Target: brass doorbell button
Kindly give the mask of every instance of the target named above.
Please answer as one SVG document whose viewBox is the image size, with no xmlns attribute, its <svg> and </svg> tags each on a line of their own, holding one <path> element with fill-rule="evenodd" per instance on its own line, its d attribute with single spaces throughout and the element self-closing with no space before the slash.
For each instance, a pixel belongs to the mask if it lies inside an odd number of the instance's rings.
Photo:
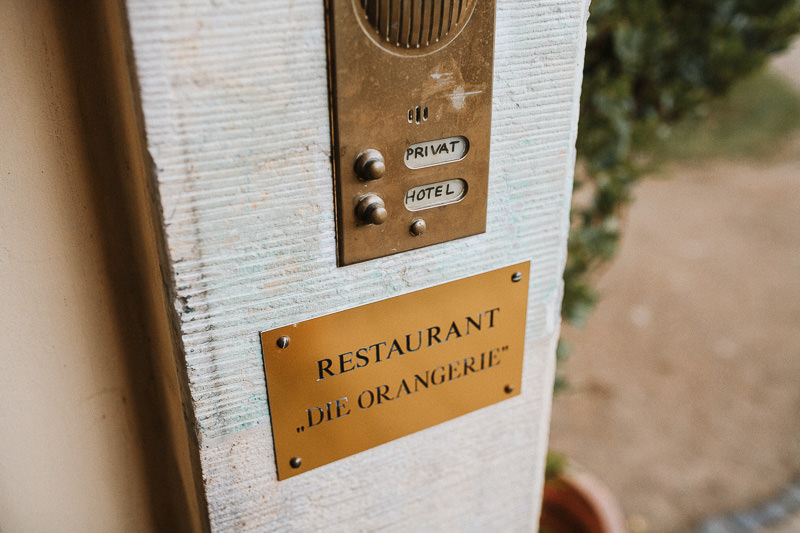
<svg viewBox="0 0 800 533">
<path fill-rule="evenodd" d="M 360 198 L 356 208 L 356 215 L 364 224 L 381 225 L 388 219 L 388 213 L 385 207 L 384 201 L 378 196 L 374 194 L 368 194 Z"/>
<path fill-rule="evenodd" d="M 363 180 L 374 180 L 382 178 L 385 173 L 385 162 L 382 154 L 378 151 L 374 149 L 367 149 L 358 156 L 355 163 L 355 170 L 357 175 Z"/>
</svg>

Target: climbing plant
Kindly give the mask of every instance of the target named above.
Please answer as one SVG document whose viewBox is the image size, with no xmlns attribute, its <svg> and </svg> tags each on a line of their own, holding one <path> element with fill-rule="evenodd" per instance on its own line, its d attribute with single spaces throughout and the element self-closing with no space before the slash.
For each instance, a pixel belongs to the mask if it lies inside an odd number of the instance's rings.
<svg viewBox="0 0 800 533">
<path fill-rule="evenodd" d="M 706 103 L 727 91 L 731 84 L 762 66 L 769 55 L 785 48 L 800 29 L 800 0 L 593 0 L 589 20 L 577 148 L 580 168 L 575 177 L 575 196 L 583 201 L 573 203 L 562 315 L 565 321 L 580 325 L 597 300 L 590 274 L 615 255 L 620 230 L 618 219 L 621 208 L 631 200 L 631 188 L 642 175 L 647 152 L 669 132 L 671 124 L 694 113 Z"/>
</svg>

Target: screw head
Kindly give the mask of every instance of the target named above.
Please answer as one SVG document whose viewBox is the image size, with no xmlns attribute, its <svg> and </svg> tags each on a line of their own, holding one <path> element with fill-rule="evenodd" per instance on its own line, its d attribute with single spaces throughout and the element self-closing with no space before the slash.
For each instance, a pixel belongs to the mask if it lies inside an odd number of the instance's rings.
<svg viewBox="0 0 800 533">
<path fill-rule="evenodd" d="M 410 233 L 415 236 L 419 236 L 426 232 L 427 226 L 425 220 L 421 219 L 414 219 L 411 224 L 410 229 Z"/>
<path fill-rule="evenodd" d="M 290 338 L 287 336 L 282 336 L 277 339 L 276 345 L 281 349 L 284 349 L 288 347 L 290 342 Z"/>
<path fill-rule="evenodd" d="M 519 282 L 522 278 L 522 273 L 520 272 L 515 272 L 512 276 L 511 278 L 512 282 Z"/>
<path fill-rule="evenodd" d="M 514 387 L 511 385 L 509 384 L 504 387 L 504 391 L 506 394 L 510 394 L 514 391 Z"/>
<path fill-rule="evenodd" d="M 301 458 L 297 457 L 293 457 L 290 461 L 290 466 L 294 469 L 300 468 L 302 464 L 302 462 Z"/>
</svg>

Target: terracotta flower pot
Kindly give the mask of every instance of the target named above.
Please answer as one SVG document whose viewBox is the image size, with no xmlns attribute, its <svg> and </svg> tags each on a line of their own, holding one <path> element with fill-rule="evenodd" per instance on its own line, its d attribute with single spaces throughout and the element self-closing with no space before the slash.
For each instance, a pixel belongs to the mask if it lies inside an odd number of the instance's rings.
<svg viewBox="0 0 800 533">
<path fill-rule="evenodd" d="M 574 467 L 567 467 L 564 472 L 545 482 L 540 520 L 540 533 L 627 533 L 624 516 L 620 506 L 609 489 L 596 478 L 584 471 Z"/>
</svg>

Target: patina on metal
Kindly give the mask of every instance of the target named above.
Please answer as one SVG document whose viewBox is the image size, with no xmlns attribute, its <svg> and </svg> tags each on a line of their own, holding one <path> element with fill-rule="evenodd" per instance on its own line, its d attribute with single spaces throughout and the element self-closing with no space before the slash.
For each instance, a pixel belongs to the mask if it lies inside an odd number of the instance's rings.
<svg viewBox="0 0 800 533">
<path fill-rule="evenodd" d="M 329 0 L 327 7 L 332 138 L 338 257 L 341 266 L 484 232 L 486 223 L 491 117 L 495 0 Z M 465 196 L 456 203 L 431 205 L 422 212 L 408 210 L 405 199 L 408 192 L 421 186 L 455 179 L 465 181 Z M 385 221 L 364 217 L 363 199 L 372 194 L 384 203 Z M 427 226 L 423 234 L 408 231 L 414 220 L 423 215 Z"/>
<path fill-rule="evenodd" d="M 284 327 L 261 333 L 278 479 L 285 479 L 520 394 L 528 289 L 528 283 L 514 283 L 511 276 L 518 272 L 522 280 L 529 280 L 529 263 L 523 263 Z M 292 342 L 283 348 L 278 340 L 291 335 Z"/>
</svg>

